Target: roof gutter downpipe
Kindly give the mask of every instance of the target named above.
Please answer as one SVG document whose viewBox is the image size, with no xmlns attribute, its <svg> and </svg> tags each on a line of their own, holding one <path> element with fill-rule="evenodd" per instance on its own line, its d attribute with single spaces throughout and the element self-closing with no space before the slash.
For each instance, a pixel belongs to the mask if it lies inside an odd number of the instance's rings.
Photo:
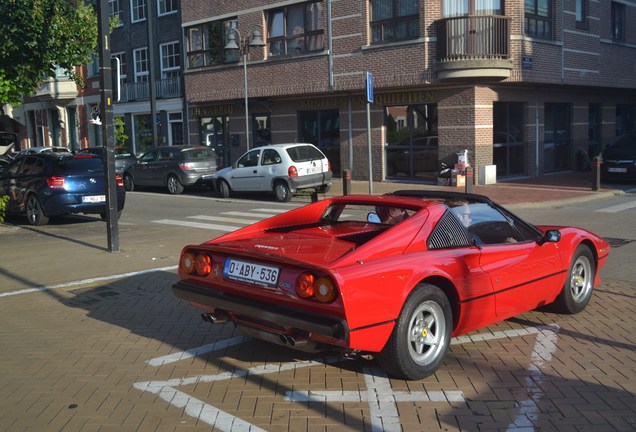
<svg viewBox="0 0 636 432">
<path fill-rule="evenodd" d="M 328 36 L 328 87 L 329 91 L 334 91 L 334 68 L 333 59 L 332 26 L 332 13 L 331 15 L 332 7 L 332 0 L 326 0 L 327 10 Z"/>
</svg>

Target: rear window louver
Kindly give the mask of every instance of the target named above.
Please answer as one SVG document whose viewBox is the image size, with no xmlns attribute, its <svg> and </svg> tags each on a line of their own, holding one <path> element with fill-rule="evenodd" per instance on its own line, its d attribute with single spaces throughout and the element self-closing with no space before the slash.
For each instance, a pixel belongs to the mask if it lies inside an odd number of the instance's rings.
<svg viewBox="0 0 636 432">
<path fill-rule="evenodd" d="M 472 246 L 472 240 L 470 236 L 456 218 L 448 211 L 440 220 L 430 236 L 427 243 L 428 250 L 438 249 L 460 247 Z"/>
</svg>

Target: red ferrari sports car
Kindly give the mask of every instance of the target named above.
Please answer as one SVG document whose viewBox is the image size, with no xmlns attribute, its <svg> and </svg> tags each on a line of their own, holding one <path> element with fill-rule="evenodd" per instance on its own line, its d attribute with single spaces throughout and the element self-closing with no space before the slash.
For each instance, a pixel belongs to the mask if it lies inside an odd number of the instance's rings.
<svg viewBox="0 0 636 432">
<path fill-rule="evenodd" d="M 179 280 L 173 287 L 174 294 L 203 310 L 202 319 L 212 323 L 231 321 L 246 335 L 301 350 L 315 352 L 333 350 L 374 355 L 389 374 L 406 379 L 420 379 L 435 372 L 447 355 L 451 338 L 548 304 L 561 313 L 576 313 L 584 309 L 600 280 L 598 273 L 607 260 L 610 246 L 604 239 L 588 231 L 573 227 L 533 226 L 482 195 L 417 191 L 401 191 L 384 196 L 352 195 L 325 199 L 267 219 L 199 245 L 185 246 L 180 259 Z"/>
</svg>

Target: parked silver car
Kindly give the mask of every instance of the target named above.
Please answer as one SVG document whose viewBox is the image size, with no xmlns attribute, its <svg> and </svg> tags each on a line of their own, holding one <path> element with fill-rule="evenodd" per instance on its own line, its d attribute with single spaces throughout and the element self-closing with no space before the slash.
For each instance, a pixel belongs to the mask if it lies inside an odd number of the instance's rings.
<svg viewBox="0 0 636 432">
<path fill-rule="evenodd" d="M 306 189 L 313 189 L 317 192 L 324 193 L 330 189 L 332 181 L 332 171 L 327 157 L 314 145 L 306 143 L 290 143 L 288 144 L 278 144 L 261 147 L 250 150 L 243 155 L 231 166 L 218 171 L 214 178 L 214 185 L 221 196 L 227 198 L 231 192 L 252 192 L 267 191 L 274 192 L 277 200 L 282 202 L 290 200 L 296 191 Z"/>
<path fill-rule="evenodd" d="M 216 172 L 219 160 L 213 148 L 201 146 L 165 146 L 154 148 L 140 156 L 135 163 L 124 169 L 123 173 L 124 183 L 127 191 L 132 191 L 139 186 L 154 187 L 167 187 L 170 194 L 179 194 L 183 192 L 185 187 L 189 187 L 197 185 L 212 185 L 213 176 Z"/>
</svg>

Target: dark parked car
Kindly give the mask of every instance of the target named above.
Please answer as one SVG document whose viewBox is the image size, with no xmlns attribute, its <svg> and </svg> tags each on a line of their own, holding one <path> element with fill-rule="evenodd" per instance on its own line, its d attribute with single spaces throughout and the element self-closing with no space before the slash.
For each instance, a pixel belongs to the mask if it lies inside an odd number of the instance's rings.
<svg viewBox="0 0 636 432">
<path fill-rule="evenodd" d="M 104 166 L 101 158 L 87 155 L 63 155 L 48 152 L 36 154 L 30 154 L 16 159 L 0 172 L 0 196 L 6 195 L 10 197 L 6 213 L 25 214 L 30 225 L 46 225 L 50 217 L 76 213 L 98 214 L 105 220 L 107 211 L 106 204 Z M 125 191 L 121 177 L 117 175 L 117 209 L 120 216 L 125 204 Z"/>
<path fill-rule="evenodd" d="M 122 147 L 114 147 L 115 167 L 116 173 L 121 173 L 125 169 L 136 162 L 137 160 L 136 156 L 128 151 Z M 102 157 L 104 154 L 104 147 L 90 147 L 82 149 L 77 154 L 90 154 Z"/>
<path fill-rule="evenodd" d="M 124 170 L 123 174 L 124 182 L 127 191 L 133 191 L 137 186 L 166 187 L 171 194 L 179 194 L 183 192 L 184 188 L 197 185 L 207 185 L 212 186 L 213 177 L 217 170 L 218 158 L 213 148 L 202 146 L 165 146 L 152 149 L 144 154 L 133 164 Z"/>
<path fill-rule="evenodd" d="M 601 154 L 602 165 L 601 168 L 601 178 L 609 180 L 636 180 L 636 131 L 632 131 L 615 139 Z"/>
</svg>

